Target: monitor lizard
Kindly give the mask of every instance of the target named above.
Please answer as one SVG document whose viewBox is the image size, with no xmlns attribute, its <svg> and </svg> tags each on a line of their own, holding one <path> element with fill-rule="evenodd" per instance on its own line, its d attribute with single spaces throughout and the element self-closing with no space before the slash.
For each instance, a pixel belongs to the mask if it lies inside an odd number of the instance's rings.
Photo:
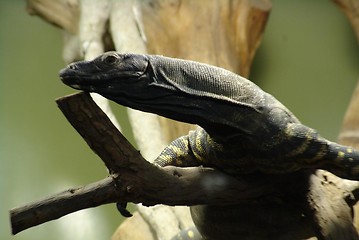
<svg viewBox="0 0 359 240">
<path fill-rule="evenodd" d="M 305 168 L 318 168 L 328 170 L 341 177 L 354 180 L 359 180 L 359 152 L 352 148 L 332 142 L 320 136 L 317 131 L 302 124 L 287 108 L 271 95 L 265 92 L 252 82 L 236 74 L 221 68 L 197 62 L 155 55 L 133 54 L 122 54 L 115 52 L 108 52 L 90 61 L 81 61 L 70 64 L 59 72 L 61 80 L 67 85 L 73 88 L 90 92 L 95 92 L 122 105 L 143 111 L 155 113 L 172 119 L 198 125 L 197 129 L 175 140 L 167 146 L 154 162 L 158 166 L 176 165 L 181 167 L 194 166 L 201 166 L 213 167 L 234 176 L 256 172 L 276 174 L 293 172 Z"/>
<path fill-rule="evenodd" d="M 271 95 L 265 92 L 252 82 L 236 74 L 221 68 L 197 62 L 154 55 L 132 54 L 122 54 L 115 52 L 108 52 L 90 61 L 82 61 L 73 63 L 60 71 L 60 79 L 67 85 L 73 88 L 90 92 L 95 92 L 122 105 L 143 111 L 155 113 L 176 120 L 199 125 L 197 129 L 175 140 L 166 147 L 153 163 L 161 167 L 169 165 L 182 166 L 204 166 L 217 168 L 233 176 L 258 172 L 269 174 L 284 174 L 307 168 L 328 170 L 343 178 L 359 180 L 359 152 L 352 148 L 332 142 L 320 136 L 317 131 L 304 125 L 282 104 Z M 217 224 L 215 229 L 223 227 L 223 223 L 218 226 L 218 220 L 202 219 L 207 213 L 215 214 L 222 209 L 214 211 L 206 209 L 203 215 L 193 216 L 195 221 L 207 226 Z M 117 207 L 123 216 L 132 216 L 126 209 L 126 203 L 118 202 Z M 172 239 L 184 239 L 193 230 L 186 229 Z M 219 230 L 220 237 L 225 235 L 229 239 L 237 239 L 232 232 L 223 233 L 224 230 Z M 200 234 L 208 237 L 214 234 L 206 230 Z"/>
</svg>

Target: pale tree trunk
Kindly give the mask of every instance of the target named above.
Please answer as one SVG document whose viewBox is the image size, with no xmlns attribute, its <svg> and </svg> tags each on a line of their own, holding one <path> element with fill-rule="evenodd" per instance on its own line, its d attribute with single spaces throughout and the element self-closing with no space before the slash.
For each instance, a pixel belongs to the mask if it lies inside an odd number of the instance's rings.
<svg viewBox="0 0 359 240">
<path fill-rule="evenodd" d="M 270 0 L 239 0 L 235 1 L 225 0 L 145 0 L 141 1 L 129 0 L 118 1 L 114 0 L 28 0 L 28 11 L 39 16 L 63 29 L 65 38 L 64 57 L 66 62 L 82 59 L 90 59 L 107 50 L 115 50 L 121 52 L 150 53 L 195 60 L 223 67 L 247 77 L 257 48 L 260 42 L 271 7 Z M 200 206 L 192 209 L 193 214 L 198 217 L 199 228 L 211 236 L 218 236 L 218 231 L 223 239 L 231 239 L 221 232 L 227 231 L 230 235 L 239 234 L 244 239 L 262 239 L 270 234 L 274 228 L 278 228 L 275 239 L 309 239 L 317 236 L 321 239 L 358 239 L 352 220 L 346 194 L 352 193 L 358 187 L 358 183 L 340 179 L 325 171 L 318 171 L 310 175 L 299 175 L 298 179 L 309 180 L 308 193 L 299 202 L 304 201 L 308 209 L 306 223 L 300 218 L 304 213 L 296 211 L 292 205 L 286 204 L 279 207 L 276 201 L 266 200 L 265 204 L 254 205 L 248 204 L 217 208 L 206 206 Z M 160 205 L 150 208 L 139 205 L 137 213 L 121 225 L 114 235 L 112 239 L 169 239 L 180 231 L 193 225 L 188 207 L 171 207 Z M 175 138 L 188 132 L 193 126 L 176 122 L 153 115 L 129 109 L 128 113 L 136 141 L 144 157 L 149 160 L 154 159 L 167 143 Z M 359 111 L 355 94 L 346 116 L 340 140 L 348 145 L 357 144 L 359 137 L 359 120 L 352 114 Z M 338 1 L 353 23 L 358 36 L 358 5 L 356 0 L 348 1 Z M 97 95 L 92 96 L 115 124 L 119 127 L 105 99 Z M 266 215 L 277 216 L 279 222 L 271 223 Z M 251 213 L 253 222 L 237 216 Z M 267 226 L 256 227 L 255 221 L 265 222 Z M 221 214 L 234 214 L 221 218 Z M 283 231 L 284 227 L 291 231 Z"/>
</svg>

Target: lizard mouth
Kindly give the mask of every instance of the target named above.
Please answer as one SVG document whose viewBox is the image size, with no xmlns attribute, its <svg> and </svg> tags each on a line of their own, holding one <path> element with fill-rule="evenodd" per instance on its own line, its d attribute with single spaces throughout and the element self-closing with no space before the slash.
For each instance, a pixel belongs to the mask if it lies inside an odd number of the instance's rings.
<svg viewBox="0 0 359 240">
<path fill-rule="evenodd" d="M 140 79 L 145 73 L 145 71 L 131 71 L 133 70 L 119 72 L 115 69 L 104 72 L 100 72 L 98 68 L 93 71 L 88 72 L 80 70 L 75 64 L 71 64 L 59 72 L 59 76 L 62 82 L 67 85 L 76 89 L 84 90 L 89 88 L 99 87 L 108 85 L 112 85 L 108 82 L 113 82 L 119 79 Z"/>
<path fill-rule="evenodd" d="M 112 78 L 108 78 L 107 74 L 94 74 L 96 73 L 91 74 L 85 73 L 79 70 L 73 65 L 69 65 L 69 66 L 61 70 L 60 69 L 59 76 L 60 78 L 63 83 L 73 88 L 80 90 L 85 90 L 92 91 L 94 87 L 95 86 L 99 86 L 105 84 L 113 79 Z"/>
<path fill-rule="evenodd" d="M 78 75 L 77 74 L 69 75 L 68 73 L 64 73 L 60 72 L 60 78 L 62 82 L 66 85 L 76 89 L 80 90 L 84 89 L 85 86 L 89 86 L 90 85 L 89 82 Z"/>
<path fill-rule="evenodd" d="M 74 66 L 76 65 L 70 65 L 60 70 L 59 75 L 60 78 L 63 83 L 69 86 L 77 85 L 81 83 L 82 81 L 82 77 L 79 76 L 84 75 Z"/>
</svg>

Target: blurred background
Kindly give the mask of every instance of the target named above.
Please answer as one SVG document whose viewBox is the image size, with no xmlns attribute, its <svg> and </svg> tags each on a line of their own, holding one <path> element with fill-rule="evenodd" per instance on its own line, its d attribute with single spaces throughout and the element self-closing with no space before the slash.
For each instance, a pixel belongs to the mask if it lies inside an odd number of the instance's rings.
<svg viewBox="0 0 359 240">
<path fill-rule="evenodd" d="M 25 11 L 25 1 L 0 0 L 0 171 L 0 239 L 71 239 L 109 239 L 122 219 L 113 204 L 92 209 L 87 209 L 24 231 L 16 236 L 11 236 L 8 209 L 40 199 L 71 187 L 83 185 L 104 178 L 108 173 L 101 160 L 94 155 L 86 144 L 65 119 L 55 104 L 55 98 L 75 92 L 61 83 L 58 77 L 58 71 L 66 65 L 62 60 L 62 31 L 38 18 L 30 16 Z M 318 130 L 325 137 L 335 140 L 341 126 L 342 119 L 359 75 L 359 49 L 351 27 L 341 10 L 328 0 L 301 0 L 273 0 L 273 7 L 261 46 L 255 58 L 251 75 L 251 79 L 286 105 L 303 123 Z M 113 105 L 114 110 L 120 119 L 121 124 L 125 124 L 125 136 L 132 138 L 123 106 Z"/>
</svg>

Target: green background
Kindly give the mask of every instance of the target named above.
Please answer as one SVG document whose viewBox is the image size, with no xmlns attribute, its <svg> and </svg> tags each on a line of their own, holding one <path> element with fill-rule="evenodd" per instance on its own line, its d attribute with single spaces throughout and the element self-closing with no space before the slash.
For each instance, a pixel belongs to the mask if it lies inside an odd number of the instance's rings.
<svg viewBox="0 0 359 240">
<path fill-rule="evenodd" d="M 81 211 L 25 231 L 11 238 L 8 212 L 11 208 L 25 204 L 66 189 L 99 180 L 108 174 L 103 164 L 91 151 L 58 110 L 54 101 L 58 97 L 75 92 L 61 83 L 57 75 L 59 70 L 65 65 L 62 59 L 62 31 L 36 17 L 31 17 L 25 12 L 25 1 L 0 0 L 0 160 L 0 239 L 109 239 L 122 219 L 116 211 L 114 204 Z M 325 0 L 301 0 L 275 0 L 263 40 L 255 60 L 251 79 L 276 97 L 295 113 L 302 122 L 320 131 L 323 136 L 335 141 L 342 119 L 358 77 L 359 52 L 357 43 L 351 27 L 343 13 L 332 2 Z M 123 112 L 119 106 L 113 106 L 122 118 Z"/>
</svg>

